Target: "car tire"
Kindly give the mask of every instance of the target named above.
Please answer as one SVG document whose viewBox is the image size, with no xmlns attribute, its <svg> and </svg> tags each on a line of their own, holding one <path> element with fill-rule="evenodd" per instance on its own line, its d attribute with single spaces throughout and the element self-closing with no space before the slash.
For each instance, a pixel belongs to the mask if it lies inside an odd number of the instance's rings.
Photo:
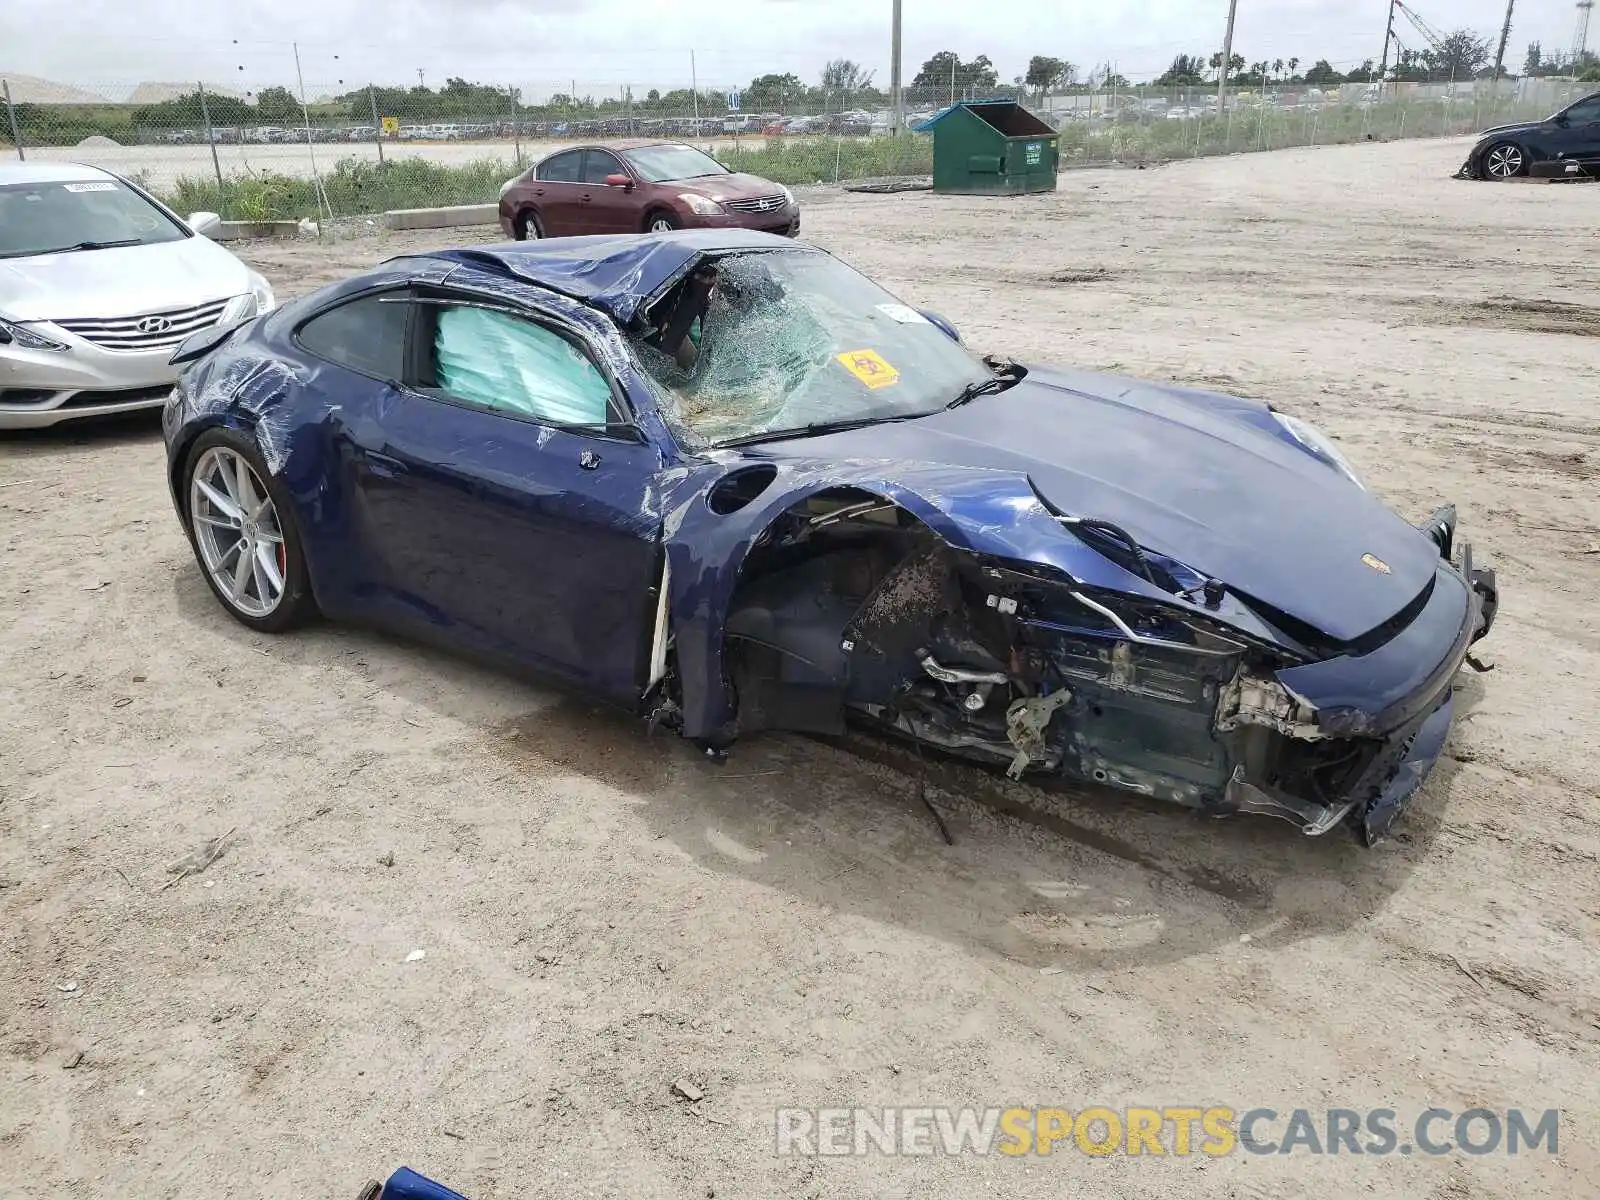
<svg viewBox="0 0 1600 1200">
<path fill-rule="evenodd" d="M 679 223 L 671 213 L 663 210 L 656 210 L 646 215 L 644 223 L 644 231 L 648 233 L 656 233 L 673 231 L 679 228 Z"/>
<path fill-rule="evenodd" d="M 531 210 L 523 210 L 516 215 L 513 222 L 513 235 L 516 241 L 537 240 L 544 238 L 543 226 L 537 214 Z"/>
<path fill-rule="evenodd" d="M 1519 144 L 1509 141 L 1495 143 L 1485 151 L 1482 158 L 1482 166 L 1484 177 L 1491 180 L 1502 180 L 1525 175 L 1528 169 L 1528 157 L 1525 151 Z"/>
<path fill-rule="evenodd" d="M 181 479 L 186 527 L 204 580 L 227 612 L 244 625 L 259 632 L 278 633 L 310 620 L 317 612 L 303 550 L 303 541 L 288 492 L 268 469 L 251 435 L 233 429 L 215 428 L 202 433 L 189 449 Z M 241 574 L 240 554 L 249 554 L 250 569 Z M 242 468 L 249 470 L 242 484 L 239 477 Z"/>
</svg>

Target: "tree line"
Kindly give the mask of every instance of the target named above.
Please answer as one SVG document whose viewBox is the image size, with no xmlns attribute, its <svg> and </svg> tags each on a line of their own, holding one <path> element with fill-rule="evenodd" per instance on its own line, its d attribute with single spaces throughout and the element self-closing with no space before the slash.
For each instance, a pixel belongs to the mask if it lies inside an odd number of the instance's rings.
<svg viewBox="0 0 1600 1200">
<path fill-rule="evenodd" d="M 441 88 L 371 85 L 304 107 L 289 87 L 268 86 L 244 98 L 207 91 L 203 103 L 214 127 L 347 123 L 370 124 L 374 114 L 417 122 L 521 120 L 556 121 L 586 118 L 680 116 L 698 110 L 702 115 L 721 116 L 728 110 L 723 89 L 624 90 L 613 96 L 558 94 L 530 104 L 519 90 L 449 77 Z M 194 129 L 202 123 L 202 98 L 198 90 L 154 105 L 16 105 L 16 115 L 25 140 L 58 142 L 98 133 L 128 141 L 136 129 Z M 740 91 L 742 112 L 806 113 L 885 109 L 890 97 L 873 72 L 852 59 L 827 61 L 813 84 L 792 73 L 759 75 Z M 1382 71 L 1387 83 L 1478 79 L 1492 72 L 1490 41 L 1466 29 L 1457 29 L 1421 51 L 1396 44 L 1394 59 Z M 969 58 L 945 49 L 927 58 L 908 82 L 909 102 L 918 108 L 997 93 L 1002 90 L 999 69 L 985 53 Z M 1299 57 L 1253 60 L 1233 53 L 1227 74 L 1239 86 L 1332 86 L 1378 81 L 1379 68 L 1371 59 L 1343 73 L 1322 57 L 1303 69 Z M 1042 96 L 1062 92 L 1129 88 L 1133 84 L 1109 62 L 1084 70 L 1067 58 L 1035 54 L 1011 81 L 1012 94 Z M 1600 83 L 1600 58 L 1590 51 L 1576 59 L 1561 53 L 1547 55 L 1537 41 L 1527 46 L 1521 74 L 1532 77 L 1565 77 Z M 1169 88 L 1215 85 L 1222 55 L 1178 54 L 1151 85 Z"/>
<path fill-rule="evenodd" d="M 1457 29 L 1423 50 L 1396 44 L 1394 58 L 1384 69 L 1382 81 L 1419 83 L 1475 80 L 1493 75 L 1491 42 L 1468 29 Z M 1348 72 L 1340 72 L 1325 59 L 1318 59 L 1301 74 L 1299 58 L 1248 61 L 1242 54 L 1231 55 L 1228 76 L 1242 86 L 1299 85 L 1327 87 L 1347 83 L 1377 83 L 1379 68 L 1371 58 Z M 1533 77 L 1570 75 L 1579 80 L 1600 81 L 1600 59 L 1587 51 L 1578 61 L 1559 55 L 1552 60 L 1545 59 L 1538 41 L 1529 45 L 1522 74 Z M 1154 85 L 1169 87 L 1199 86 L 1216 82 L 1221 62 L 1220 52 L 1205 59 L 1198 55 L 1178 54 L 1164 73 L 1153 80 Z"/>
</svg>

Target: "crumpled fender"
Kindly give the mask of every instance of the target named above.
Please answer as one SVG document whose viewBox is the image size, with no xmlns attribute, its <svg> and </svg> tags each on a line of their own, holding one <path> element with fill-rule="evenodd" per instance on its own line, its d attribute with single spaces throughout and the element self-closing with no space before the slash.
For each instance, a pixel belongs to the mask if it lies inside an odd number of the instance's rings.
<svg viewBox="0 0 1600 1200">
<path fill-rule="evenodd" d="M 745 559 L 753 543 L 783 512 L 817 494 L 839 488 L 856 488 L 897 504 L 958 550 L 1054 567 L 1092 588 L 1107 588 L 1172 602 L 1172 597 L 1090 549 L 1066 532 L 1040 501 L 1025 474 L 883 460 L 806 461 L 770 460 L 755 454 L 713 453 L 704 464 L 670 470 L 663 477 L 664 536 L 670 570 L 669 605 L 676 644 L 685 737 L 725 741 L 735 712 L 727 682 L 723 640 L 727 616 Z M 729 516 L 714 513 L 705 499 L 713 485 L 732 470 L 760 462 L 773 462 L 779 474 L 753 502 Z"/>
</svg>

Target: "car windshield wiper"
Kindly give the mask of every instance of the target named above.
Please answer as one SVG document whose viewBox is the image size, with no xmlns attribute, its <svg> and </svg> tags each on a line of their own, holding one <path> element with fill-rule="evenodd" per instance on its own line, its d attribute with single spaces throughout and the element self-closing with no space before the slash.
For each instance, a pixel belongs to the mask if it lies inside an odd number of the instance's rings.
<svg viewBox="0 0 1600 1200">
<path fill-rule="evenodd" d="M 1013 378 L 997 376 L 966 385 L 957 396 L 945 406 L 947 410 L 956 408 L 982 395 L 995 393 L 1003 390 L 1017 381 Z"/>
<path fill-rule="evenodd" d="M 780 440 L 822 435 L 845 431 L 872 425 L 910 420 L 929 415 L 926 411 L 886 416 L 854 418 L 810 423 L 804 426 L 767 430 L 713 443 L 712 448 L 728 448 Z"/>
<path fill-rule="evenodd" d="M 38 250 L 9 253 L 0 257 L 24 257 L 82 251 L 124 247 L 143 244 L 141 238 L 132 238 L 128 239 L 104 240 L 88 240 L 66 246 Z"/>
</svg>

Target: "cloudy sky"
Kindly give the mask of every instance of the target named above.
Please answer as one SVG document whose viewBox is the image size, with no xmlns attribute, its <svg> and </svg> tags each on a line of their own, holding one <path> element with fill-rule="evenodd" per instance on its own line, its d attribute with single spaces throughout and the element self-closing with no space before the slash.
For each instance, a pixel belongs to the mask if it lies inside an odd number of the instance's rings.
<svg viewBox="0 0 1600 1200">
<path fill-rule="evenodd" d="M 293 79 L 292 41 L 298 41 L 308 90 L 317 93 L 368 82 L 415 82 L 419 67 L 433 86 L 449 75 L 522 86 L 531 100 L 567 89 L 574 79 L 581 95 L 688 85 L 693 48 L 702 85 L 726 87 L 762 73 L 790 71 L 812 82 L 828 57 L 850 56 L 888 78 L 890 0 L 762 0 L 679 6 L 635 0 L 194 0 L 73 0 L 70 31 L 27 4 L 0 7 L 0 69 L 105 90 L 145 80 L 175 81 L 199 78 L 243 91 Z M 906 80 L 936 50 L 990 55 L 1005 81 L 1022 72 L 1031 53 L 1055 54 L 1086 68 L 1108 60 L 1135 80 L 1157 74 L 1177 52 L 1210 54 L 1220 47 L 1227 0 L 1167 0 L 972 4 L 969 0 L 904 0 Z M 1247 59 L 1296 57 L 1352 65 L 1379 53 L 1388 0 L 1240 0 L 1235 46 Z M 1507 57 L 1508 66 L 1519 69 L 1527 42 L 1540 39 L 1547 51 L 1570 46 L 1576 15 L 1572 0 L 1519 0 Z M 1497 37 L 1503 0 L 1419 0 L 1411 6 L 1443 31 L 1462 25 Z M 1600 20 L 1590 46 L 1600 45 Z"/>
</svg>

